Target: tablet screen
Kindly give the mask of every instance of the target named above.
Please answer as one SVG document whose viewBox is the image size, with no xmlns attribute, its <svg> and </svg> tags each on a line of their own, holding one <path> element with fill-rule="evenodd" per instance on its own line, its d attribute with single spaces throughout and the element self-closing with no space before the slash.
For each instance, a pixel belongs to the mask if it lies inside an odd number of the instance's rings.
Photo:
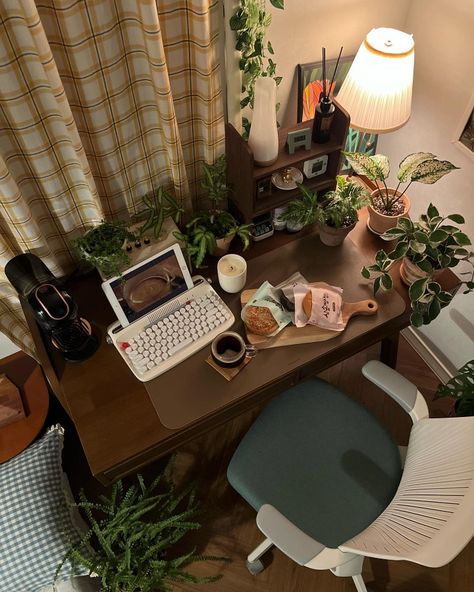
<svg viewBox="0 0 474 592">
<path fill-rule="evenodd" d="M 124 273 L 122 278 L 118 278 L 110 282 L 110 286 L 124 314 L 130 323 L 145 315 L 188 289 L 184 275 L 174 250 L 170 250 L 141 265 L 137 268 Z"/>
</svg>

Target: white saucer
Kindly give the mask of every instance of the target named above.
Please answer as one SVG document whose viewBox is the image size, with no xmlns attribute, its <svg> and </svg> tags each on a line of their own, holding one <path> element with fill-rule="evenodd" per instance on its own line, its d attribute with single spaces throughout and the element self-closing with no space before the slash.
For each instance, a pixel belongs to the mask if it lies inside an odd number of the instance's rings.
<svg viewBox="0 0 474 592">
<path fill-rule="evenodd" d="M 289 167 L 293 179 L 290 183 L 285 183 L 282 178 L 280 171 L 273 174 L 271 179 L 273 184 L 279 189 L 284 190 L 292 190 L 296 188 L 298 183 L 303 183 L 303 173 L 298 169 L 294 167 Z"/>
</svg>

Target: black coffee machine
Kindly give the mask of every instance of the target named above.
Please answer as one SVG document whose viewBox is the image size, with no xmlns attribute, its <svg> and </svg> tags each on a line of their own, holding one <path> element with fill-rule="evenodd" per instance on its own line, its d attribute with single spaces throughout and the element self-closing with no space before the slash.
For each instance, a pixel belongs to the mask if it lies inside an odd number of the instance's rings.
<svg viewBox="0 0 474 592">
<path fill-rule="evenodd" d="M 6 264 L 5 271 L 7 278 L 22 298 L 28 302 L 38 323 L 48 337 L 53 346 L 59 350 L 67 361 L 81 361 L 91 356 L 97 349 L 99 345 L 99 340 L 93 331 L 89 322 L 79 316 L 77 305 L 68 293 L 58 288 L 58 281 L 44 263 L 35 255 L 28 253 L 16 256 Z"/>
</svg>

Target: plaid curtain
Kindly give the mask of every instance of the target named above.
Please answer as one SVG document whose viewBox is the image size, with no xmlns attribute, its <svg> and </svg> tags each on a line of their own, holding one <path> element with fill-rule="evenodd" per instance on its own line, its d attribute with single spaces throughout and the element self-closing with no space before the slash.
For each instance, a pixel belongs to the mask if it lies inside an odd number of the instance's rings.
<svg viewBox="0 0 474 592">
<path fill-rule="evenodd" d="M 196 203 L 203 162 L 213 162 L 223 149 L 223 111 L 218 52 L 220 0 L 0 0 L 0 265 L 0 330 L 26 351 L 32 353 L 33 347 L 16 295 L 3 273 L 4 264 L 15 254 L 28 251 L 40 256 L 55 274 L 62 275 L 72 270 L 71 240 L 83 233 L 85 228 L 102 219 L 119 219 L 138 212 L 143 195 L 163 184 L 171 189 L 186 209 L 191 210 Z"/>
</svg>

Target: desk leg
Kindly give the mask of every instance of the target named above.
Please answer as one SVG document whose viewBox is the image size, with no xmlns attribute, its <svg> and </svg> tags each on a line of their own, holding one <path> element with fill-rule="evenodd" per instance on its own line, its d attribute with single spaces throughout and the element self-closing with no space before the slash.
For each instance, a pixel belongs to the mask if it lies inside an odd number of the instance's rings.
<svg viewBox="0 0 474 592">
<path fill-rule="evenodd" d="M 394 334 L 384 338 L 381 341 L 380 361 L 395 369 L 396 367 L 398 350 L 399 334 L 398 332 Z"/>
</svg>

